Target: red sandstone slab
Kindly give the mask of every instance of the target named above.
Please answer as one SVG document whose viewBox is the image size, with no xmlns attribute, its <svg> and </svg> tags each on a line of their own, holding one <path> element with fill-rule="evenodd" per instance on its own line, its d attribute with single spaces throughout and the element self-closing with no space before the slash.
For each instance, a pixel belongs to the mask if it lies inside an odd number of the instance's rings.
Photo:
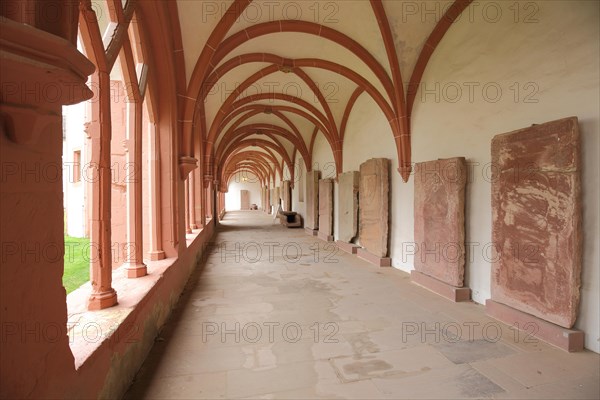
<svg viewBox="0 0 600 400">
<path fill-rule="evenodd" d="M 414 235 L 416 247 L 416 252 L 414 261 L 416 270 L 437 280 L 456 287 L 462 287 L 464 283 L 465 259 L 465 191 L 467 176 L 466 160 L 462 157 L 458 157 L 417 163 L 414 176 L 415 189 L 414 194 Z"/>
<path fill-rule="evenodd" d="M 386 258 L 388 250 L 389 206 L 389 178 L 390 160 L 383 158 L 375 158 L 367 161 L 361 164 L 360 169 L 359 206 L 359 235 L 360 245 L 379 258 Z"/>
<path fill-rule="evenodd" d="M 292 206 L 291 199 L 291 193 L 290 189 L 291 185 L 289 180 L 284 180 L 282 185 L 283 209 L 286 211 L 291 211 Z"/>
<path fill-rule="evenodd" d="M 329 237 L 333 235 L 333 179 L 321 179 L 318 184 L 319 190 L 318 203 L 319 205 L 318 212 L 319 224 L 318 222 L 319 230 L 319 237 Z"/>
<path fill-rule="evenodd" d="M 338 207 L 336 211 L 338 215 L 338 233 L 340 241 L 350 243 L 357 235 L 358 230 L 359 190 L 359 178 L 360 176 L 358 171 L 351 171 L 343 173 L 338 176 L 338 187 L 339 191 L 338 202 Z"/>
<path fill-rule="evenodd" d="M 452 301 L 456 302 L 469 301 L 471 298 L 471 291 L 469 288 L 453 286 L 441 281 L 415 270 L 411 271 L 411 281 L 416 284 Z"/>
<path fill-rule="evenodd" d="M 315 170 L 307 172 L 306 180 L 306 215 L 305 226 L 310 229 L 317 230 L 318 228 L 318 209 L 319 205 L 318 200 L 318 196 L 320 171 L 313 171 Z"/>
<path fill-rule="evenodd" d="M 369 251 L 363 248 L 358 248 L 356 253 L 358 257 L 374 265 L 381 267 L 391 267 L 391 258 L 385 257 L 379 257 L 370 253 Z"/>
<path fill-rule="evenodd" d="M 354 244 L 345 242 L 340 240 L 338 240 L 337 242 L 336 240 L 336 245 L 342 250 L 350 254 L 357 254 L 358 246 Z"/>
<path fill-rule="evenodd" d="M 497 252 L 493 257 L 491 288 L 493 300 L 567 328 L 571 328 L 576 321 L 580 297 L 582 241 L 581 225 L 580 174 L 580 143 L 577 117 L 571 117 L 496 136 L 492 141 L 492 216 L 493 222 L 492 239 Z"/>
<path fill-rule="evenodd" d="M 568 329 L 523 312 L 498 302 L 488 299 L 486 302 L 486 314 L 512 327 L 516 327 L 524 333 L 540 339 L 561 349 L 570 352 L 582 351 L 584 348 L 584 342 L 585 336 L 583 331 Z"/>
</svg>

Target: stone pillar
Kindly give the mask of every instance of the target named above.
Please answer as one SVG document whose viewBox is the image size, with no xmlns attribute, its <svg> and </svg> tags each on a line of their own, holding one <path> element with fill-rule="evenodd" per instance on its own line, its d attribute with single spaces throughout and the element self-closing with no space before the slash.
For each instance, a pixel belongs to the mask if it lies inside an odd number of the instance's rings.
<svg viewBox="0 0 600 400">
<path fill-rule="evenodd" d="M 127 278 L 134 278 L 144 276 L 148 273 L 146 266 L 143 262 L 143 223 L 142 219 L 143 215 L 142 204 L 142 128 L 143 122 L 142 117 L 142 103 L 139 99 L 128 104 L 128 109 L 127 146 L 128 150 L 126 155 L 128 171 L 126 184 L 127 188 L 127 246 L 125 267 Z M 133 171 L 129 170 L 133 167 Z"/>
<path fill-rule="evenodd" d="M 93 104 L 93 117 L 91 133 L 91 168 L 96 170 L 93 175 L 98 176 L 98 184 L 94 185 L 90 199 L 90 206 L 92 210 L 92 217 L 90 233 L 90 243 L 94 244 L 91 248 L 90 279 L 92 286 L 92 292 L 89 299 L 88 307 L 91 311 L 106 308 L 117 304 L 117 295 L 112 286 L 111 216 L 111 125 L 110 102 L 110 75 L 104 71 L 100 71 L 94 76 L 98 79 L 99 101 Z"/>
<path fill-rule="evenodd" d="M 189 204 L 189 227 L 191 230 L 198 229 L 198 225 L 196 223 L 196 198 L 195 194 L 196 194 L 195 188 L 196 184 L 195 179 L 196 175 L 194 170 L 189 175 L 189 184 L 188 182 L 189 188 L 189 196 L 188 200 Z"/>
<path fill-rule="evenodd" d="M 62 282 L 64 267 L 64 242 L 62 173 L 70 173 L 69 169 L 63 169 L 62 154 L 62 106 L 79 103 L 94 96 L 85 84 L 86 77 L 94 72 L 94 65 L 75 49 L 76 23 L 72 42 L 28 25 L 1 18 L 0 23 L 0 156 L 3 171 L 0 187 L 0 236 L 2 240 L 2 259 L 0 269 L 0 324 L 1 328 L 29 329 L 27 337 L 17 334 L 6 334 L 0 341 L 1 373 L 0 398 L 18 398 L 61 397 L 67 392 L 66 381 L 70 378 L 77 379 L 66 329 L 67 325 L 66 292 Z M 34 7 L 38 3 L 12 2 L 18 10 L 26 9 L 36 15 Z M 51 339 L 43 334 L 45 327 L 57 327 Z M 45 88 L 52 88 L 53 97 L 51 101 L 39 91 Z M 91 180 L 98 177 L 84 170 L 83 179 Z M 116 294 L 112 291 L 113 297 L 109 304 L 116 302 Z M 62 377 L 56 382 L 51 382 L 54 376 Z M 59 12 L 58 17 L 67 17 Z M 107 265 L 110 273 L 110 259 Z"/>
<path fill-rule="evenodd" d="M 166 256 L 162 246 L 162 233 L 160 176 L 159 172 L 160 164 L 159 137 L 158 137 L 155 123 L 149 124 L 149 146 L 150 150 L 149 175 L 149 188 L 150 232 L 150 248 L 148 254 L 148 258 L 153 261 L 164 259 Z"/>
<path fill-rule="evenodd" d="M 218 207 L 219 209 L 218 197 L 219 183 L 216 179 L 212 182 L 211 189 L 211 204 L 212 214 L 214 219 L 215 225 L 218 225 L 219 219 L 219 212 Z"/>
<path fill-rule="evenodd" d="M 319 206 L 318 210 L 319 220 L 319 230 L 318 235 L 322 240 L 329 241 L 333 241 L 333 179 L 323 179 L 319 181 Z"/>
<path fill-rule="evenodd" d="M 199 168 L 195 168 L 191 173 L 194 177 L 194 193 L 193 195 L 194 199 L 193 203 L 194 211 L 194 223 L 197 228 L 202 228 L 205 224 L 203 196 L 203 175 L 204 163 L 199 161 Z M 195 153 L 198 159 L 202 161 L 202 149 L 201 142 L 202 138 L 195 134 L 195 140 L 194 144 L 195 148 Z"/>
<path fill-rule="evenodd" d="M 191 179 L 191 175 L 188 175 L 188 177 L 184 182 L 184 202 L 185 224 L 185 228 L 186 234 L 191 234 L 192 232 L 190 225 L 190 204 L 189 199 L 190 195 L 189 184 L 189 180 Z"/>
<path fill-rule="evenodd" d="M 206 225 L 206 213 L 207 207 L 206 192 L 204 184 L 201 173 L 198 181 L 197 188 L 200 194 L 198 198 L 200 199 L 200 212 L 199 216 L 200 226 L 205 227 Z"/>
</svg>

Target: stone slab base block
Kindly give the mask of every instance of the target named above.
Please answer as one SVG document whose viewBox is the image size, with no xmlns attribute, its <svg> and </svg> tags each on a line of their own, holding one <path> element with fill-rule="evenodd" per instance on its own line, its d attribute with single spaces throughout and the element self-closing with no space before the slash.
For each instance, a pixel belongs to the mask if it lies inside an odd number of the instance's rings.
<svg viewBox="0 0 600 400">
<path fill-rule="evenodd" d="M 318 234 L 318 230 L 313 229 L 306 227 L 305 228 L 305 233 L 309 235 L 310 236 L 317 236 Z"/>
<path fill-rule="evenodd" d="M 381 257 L 374 255 L 365 249 L 363 248 L 358 248 L 356 253 L 358 257 L 374 265 L 381 267 L 391 267 L 391 258 L 385 257 Z"/>
<path fill-rule="evenodd" d="M 129 278 L 138 278 L 147 275 L 147 269 L 146 265 L 142 264 L 129 264 L 125 266 L 126 276 Z"/>
<path fill-rule="evenodd" d="M 361 246 L 369 250 L 370 253 L 382 258 L 387 257 L 388 251 L 389 207 L 389 193 L 390 181 L 389 176 L 390 160 L 383 158 L 373 158 L 361 164 L 360 169 L 359 206 L 359 238 Z"/>
<path fill-rule="evenodd" d="M 338 248 L 350 254 L 357 254 L 358 246 L 354 244 L 345 242 L 340 240 L 339 240 L 335 242 L 337 243 L 335 244 L 339 247 Z"/>
<path fill-rule="evenodd" d="M 580 141 L 577 117 L 570 117 L 495 136 L 492 140 L 492 238 L 496 252 L 492 264 L 491 299 L 566 328 L 571 328 L 576 321 L 580 298 L 582 251 L 582 218 L 580 170 L 581 166 Z"/>
<path fill-rule="evenodd" d="M 324 241 L 331 242 L 335 241 L 334 240 L 334 236 L 325 234 L 320 231 L 318 233 L 318 238 Z"/>
<path fill-rule="evenodd" d="M 92 293 L 88 301 L 88 310 L 95 311 L 103 309 L 114 306 L 118 303 L 117 297 L 117 293 L 111 288 L 110 290 L 105 292 L 99 293 Z"/>
<path fill-rule="evenodd" d="M 527 333 L 561 349 L 570 352 L 582 351 L 584 348 L 584 339 L 585 335 L 583 331 L 570 329 L 562 327 L 498 302 L 488 299 L 486 302 L 486 314 L 508 325 L 517 327 Z"/>
<path fill-rule="evenodd" d="M 166 254 L 164 251 L 160 250 L 158 251 L 154 251 L 148 252 L 148 257 L 151 261 L 155 261 L 164 259 L 166 258 Z"/>
<path fill-rule="evenodd" d="M 420 272 L 454 287 L 462 287 L 464 282 L 465 258 L 465 189 L 467 178 L 466 160 L 462 157 L 457 157 L 417 163 L 414 176 L 414 239 L 416 246 L 416 253 L 414 259 L 415 269 Z"/>
<path fill-rule="evenodd" d="M 456 287 L 441 281 L 415 270 L 411 271 L 411 281 L 416 284 L 425 288 L 433 292 L 454 302 L 470 301 L 471 297 L 471 289 L 464 287 Z"/>
</svg>

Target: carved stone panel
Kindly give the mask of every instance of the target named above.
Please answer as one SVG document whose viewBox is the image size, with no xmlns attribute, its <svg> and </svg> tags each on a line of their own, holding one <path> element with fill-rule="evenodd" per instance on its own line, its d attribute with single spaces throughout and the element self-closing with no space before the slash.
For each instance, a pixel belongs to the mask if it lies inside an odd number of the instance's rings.
<svg viewBox="0 0 600 400">
<path fill-rule="evenodd" d="M 319 181 L 319 234 L 329 236 L 333 235 L 333 180 L 329 179 L 323 179 Z"/>
<path fill-rule="evenodd" d="M 284 211 L 291 211 L 292 207 L 291 196 L 290 185 L 290 181 L 288 180 L 284 180 L 286 181 L 283 181 L 282 189 L 283 207 Z"/>
<path fill-rule="evenodd" d="M 417 163 L 414 176 L 415 193 L 414 202 L 414 236 L 416 252 L 414 262 L 416 270 L 455 287 L 462 287 L 464 282 L 465 260 L 465 192 L 467 172 L 466 162 L 463 157 Z"/>
<path fill-rule="evenodd" d="M 571 117 L 495 136 L 492 141 L 492 202 L 493 224 L 492 238 L 496 251 L 493 258 L 491 287 L 492 299 L 567 328 L 572 327 L 576 320 L 580 297 L 582 248 L 580 182 L 580 143 L 577 117 Z"/>
<path fill-rule="evenodd" d="M 320 175 L 320 171 L 316 171 L 312 170 L 314 171 L 307 172 L 306 179 L 306 216 L 305 227 L 314 230 L 318 230 L 318 184 Z"/>
<path fill-rule="evenodd" d="M 389 178 L 390 160 L 383 158 L 375 158 L 367 161 L 360 165 L 359 208 L 359 233 L 360 243 L 362 247 L 366 248 L 368 252 L 378 257 L 386 257 L 388 252 L 389 205 Z"/>
<path fill-rule="evenodd" d="M 359 189 L 359 171 L 351 171 L 339 175 L 338 179 L 339 191 L 339 206 L 338 210 L 339 234 L 339 240 L 345 242 L 351 242 L 352 239 L 357 236 L 358 224 L 358 217 L 359 201 L 358 197 Z"/>
<path fill-rule="evenodd" d="M 250 191 L 248 190 L 241 190 L 240 193 L 240 203 L 241 201 L 240 208 L 242 210 L 250 210 Z"/>
</svg>

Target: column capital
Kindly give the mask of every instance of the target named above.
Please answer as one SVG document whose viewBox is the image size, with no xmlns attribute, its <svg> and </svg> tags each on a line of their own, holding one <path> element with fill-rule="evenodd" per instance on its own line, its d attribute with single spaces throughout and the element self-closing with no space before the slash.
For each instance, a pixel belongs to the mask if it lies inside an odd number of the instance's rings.
<svg viewBox="0 0 600 400">
<path fill-rule="evenodd" d="M 0 16 L 0 65 L 3 87 L 0 103 L 0 112 L 7 116 L 8 122 L 6 129 L 8 138 L 17 144 L 33 144 L 37 142 L 39 135 L 49 124 L 54 123 L 61 114 L 63 105 L 75 104 L 93 97 L 93 93 L 86 85 L 87 76 L 94 72 L 95 66 L 68 41 L 64 39 L 28 25 L 19 23 Z M 39 117 L 32 120 L 30 116 L 33 112 Z"/>
<path fill-rule="evenodd" d="M 186 156 L 181 156 L 179 159 L 179 166 L 181 178 L 185 180 L 191 171 L 197 168 L 198 166 L 198 160 L 192 157 Z"/>
</svg>

